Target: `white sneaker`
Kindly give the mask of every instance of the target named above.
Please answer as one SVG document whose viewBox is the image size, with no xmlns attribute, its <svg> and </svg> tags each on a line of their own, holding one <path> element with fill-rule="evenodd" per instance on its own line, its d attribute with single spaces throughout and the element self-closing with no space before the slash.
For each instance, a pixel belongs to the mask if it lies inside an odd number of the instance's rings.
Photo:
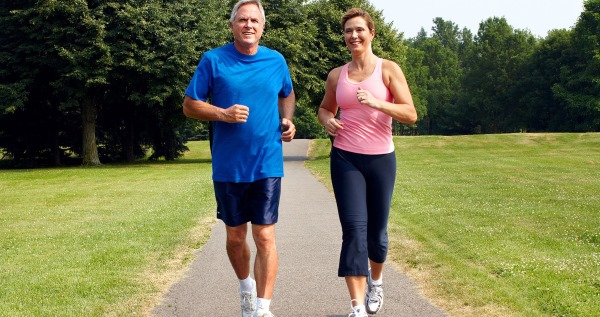
<svg viewBox="0 0 600 317">
<path fill-rule="evenodd" d="M 361 309 L 359 310 L 354 310 L 354 307 L 352 310 L 352 313 L 349 314 L 348 317 L 368 317 L 367 313 L 366 311 Z"/>
<path fill-rule="evenodd" d="M 244 292 L 240 291 L 241 309 L 242 313 L 242 317 L 254 317 L 256 312 L 257 304 L 257 299 L 256 282 L 252 279 L 253 285 L 252 291 L 248 292 Z"/>
<path fill-rule="evenodd" d="M 276 317 L 270 311 L 266 311 L 261 309 L 258 309 L 256 312 L 255 317 Z"/>
<path fill-rule="evenodd" d="M 382 285 L 374 286 L 372 284 L 371 272 L 369 268 L 369 274 L 367 278 L 367 290 L 365 302 L 366 310 L 369 314 L 376 314 L 381 308 L 383 304 L 383 298 L 384 298 Z"/>
<path fill-rule="evenodd" d="M 373 286 L 367 295 L 366 308 L 367 312 L 370 314 L 376 314 L 381 308 L 383 304 L 383 300 L 384 296 L 383 293 L 383 289 L 381 285 L 377 285 L 379 286 Z"/>
</svg>

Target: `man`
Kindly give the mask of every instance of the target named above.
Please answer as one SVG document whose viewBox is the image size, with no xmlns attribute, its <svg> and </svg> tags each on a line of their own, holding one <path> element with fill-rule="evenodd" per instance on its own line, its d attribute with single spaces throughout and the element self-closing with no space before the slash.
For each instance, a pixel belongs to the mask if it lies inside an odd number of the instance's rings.
<svg viewBox="0 0 600 317">
<path fill-rule="evenodd" d="M 291 142 L 296 132 L 292 119 L 295 107 L 295 95 L 286 61 L 280 53 L 259 45 L 265 24 L 265 14 L 260 0 L 241 0 L 233 7 L 229 24 L 234 38 L 233 42 L 204 53 L 185 94 L 183 109 L 185 115 L 196 119 L 212 121 L 213 131 L 212 162 L 214 187 L 217 204 L 217 217 L 225 223 L 227 235 L 226 247 L 229 260 L 240 283 L 242 317 L 273 317 L 270 307 L 278 266 L 278 258 L 275 241 L 275 225 L 277 221 L 283 165 L 282 141 Z M 251 231 L 257 251 L 254 268 L 254 280 L 250 276 L 250 248 L 246 240 L 249 222 L 251 222 Z"/>
</svg>

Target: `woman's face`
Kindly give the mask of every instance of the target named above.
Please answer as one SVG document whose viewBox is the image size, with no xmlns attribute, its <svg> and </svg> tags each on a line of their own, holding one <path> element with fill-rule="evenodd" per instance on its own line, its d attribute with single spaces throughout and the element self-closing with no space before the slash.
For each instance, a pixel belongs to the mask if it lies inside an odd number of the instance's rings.
<svg viewBox="0 0 600 317">
<path fill-rule="evenodd" d="M 344 32 L 344 36 L 345 42 L 347 46 L 351 52 L 358 51 L 362 51 L 367 49 L 371 47 L 371 43 L 374 36 L 374 30 L 369 30 L 367 23 L 364 18 L 359 16 L 350 19 L 345 23 Z"/>
</svg>

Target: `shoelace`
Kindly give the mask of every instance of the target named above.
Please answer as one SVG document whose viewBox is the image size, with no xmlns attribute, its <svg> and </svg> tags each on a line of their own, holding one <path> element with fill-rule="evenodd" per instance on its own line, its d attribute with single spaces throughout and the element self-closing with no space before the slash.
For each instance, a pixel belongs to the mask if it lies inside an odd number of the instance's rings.
<svg viewBox="0 0 600 317">
<path fill-rule="evenodd" d="M 353 310 L 353 312 L 347 317 L 356 317 L 367 316 L 365 312 L 360 312 Z"/>
<path fill-rule="evenodd" d="M 351 305 L 352 313 L 348 315 L 350 316 L 347 317 L 354 317 L 367 316 L 365 311 L 359 311 L 355 310 L 351 303 Z M 355 300 L 350 301 L 353 302 L 357 300 Z"/>
<path fill-rule="evenodd" d="M 373 286 L 371 289 L 371 290 L 368 297 L 368 302 L 371 303 L 375 303 L 380 301 L 382 297 L 383 289 L 381 286 Z"/>
<path fill-rule="evenodd" d="M 253 309 L 251 299 L 252 301 L 252 293 L 250 292 L 242 292 L 242 296 L 243 308 L 244 308 L 250 312 L 252 312 Z M 244 305 L 247 304 L 249 305 Z"/>
</svg>

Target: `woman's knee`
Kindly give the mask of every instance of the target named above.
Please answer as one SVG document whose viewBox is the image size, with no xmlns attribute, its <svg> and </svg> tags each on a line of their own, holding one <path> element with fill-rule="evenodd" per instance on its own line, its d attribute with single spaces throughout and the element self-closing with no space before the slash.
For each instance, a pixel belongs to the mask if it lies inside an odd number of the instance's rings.
<svg viewBox="0 0 600 317">
<path fill-rule="evenodd" d="M 387 234 L 383 235 L 378 235 L 375 237 L 369 237 L 368 241 L 369 257 L 372 260 L 378 263 L 382 263 L 385 262 L 387 255 L 389 244 Z"/>
</svg>

